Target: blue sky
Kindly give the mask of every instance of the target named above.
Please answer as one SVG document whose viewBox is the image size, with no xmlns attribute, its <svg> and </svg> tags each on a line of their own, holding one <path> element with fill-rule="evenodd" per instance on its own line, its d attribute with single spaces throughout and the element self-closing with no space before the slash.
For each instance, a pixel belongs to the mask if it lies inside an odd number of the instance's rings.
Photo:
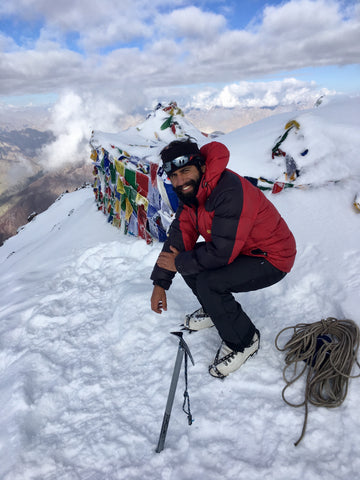
<svg viewBox="0 0 360 480">
<path fill-rule="evenodd" d="M 136 111 L 161 98 L 174 95 L 181 91 L 182 101 L 199 104 L 204 99 L 204 107 L 222 102 L 228 106 L 234 103 L 246 104 L 246 94 L 252 99 L 257 95 L 265 102 L 282 101 L 330 92 L 360 93 L 360 7 L 358 1 L 325 0 L 243 1 L 210 0 L 206 1 L 168 0 L 104 0 L 101 4 L 96 0 L 65 0 L 56 3 L 39 0 L 13 0 L 0 5 L 0 103 L 17 105 L 54 103 L 63 95 L 73 91 L 83 99 L 95 98 L 117 103 L 119 109 L 125 112 Z"/>
</svg>

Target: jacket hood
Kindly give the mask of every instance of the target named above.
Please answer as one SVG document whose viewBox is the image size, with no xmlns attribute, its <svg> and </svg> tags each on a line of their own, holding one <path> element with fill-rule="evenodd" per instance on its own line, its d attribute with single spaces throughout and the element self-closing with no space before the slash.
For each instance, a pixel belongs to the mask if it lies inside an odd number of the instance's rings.
<svg viewBox="0 0 360 480">
<path fill-rule="evenodd" d="M 209 196 L 209 193 L 206 193 L 210 187 L 210 191 L 212 191 L 218 182 L 229 161 L 230 153 L 226 146 L 218 142 L 212 142 L 201 147 L 200 151 L 201 155 L 205 157 L 205 162 L 206 168 L 201 183 L 197 197 L 199 201 L 203 200 L 203 195 Z"/>
</svg>

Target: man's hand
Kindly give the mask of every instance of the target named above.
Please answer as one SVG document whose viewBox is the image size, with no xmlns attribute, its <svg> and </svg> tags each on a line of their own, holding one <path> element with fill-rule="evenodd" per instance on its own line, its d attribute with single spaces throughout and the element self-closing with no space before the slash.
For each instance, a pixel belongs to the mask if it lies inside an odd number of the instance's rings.
<svg viewBox="0 0 360 480">
<path fill-rule="evenodd" d="M 179 252 L 175 247 L 171 246 L 170 247 L 171 252 L 161 252 L 158 258 L 157 263 L 158 266 L 164 269 L 175 272 L 177 271 L 175 264 L 175 259 L 179 253 Z"/>
<path fill-rule="evenodd" d="M 161 314 L 163 309 L 165 312 L 167 309 L 167 304 L 166 291 L 161 287 L 157 285 L 155 285 L 153 289 L 153 290 L 151 298 L 151 309 L 155 312 L 159 314 Z"/>
</svg>

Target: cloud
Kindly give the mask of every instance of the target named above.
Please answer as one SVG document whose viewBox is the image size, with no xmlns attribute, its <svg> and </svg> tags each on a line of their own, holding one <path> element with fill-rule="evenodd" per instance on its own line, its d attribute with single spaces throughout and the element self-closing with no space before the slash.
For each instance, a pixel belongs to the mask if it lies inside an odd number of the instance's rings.
<svg viewBox="0 0 360 480">
<path fill-rule="evenodd" d="M 0 37 L 0 43 L 4 48 L 0 54 L 0 95 L 46 94 L 73 91 L 82 98 L 85 93 L 95 96 L 100 90 L 109 101 L 113 100 L 124 109 L 128 105 L 135 112 L 142 101 L 148 99 L 145 92 L 153 88 L 163 90 L 212 83 L 228 83 L 232 85 L 278 73 L 318 66 L 359 64 L 360 10 L 359 5 L 349 5 L 343 10 L 341 0 L 291 0 L 275 6 L 266 6 L 255 25 L 251 23 L 245 28 L 230 28 L 225 16 L 191 5 L 189 0 L 121 0 L 104 0 L 100 6 L 98 0 L 65 0 L 61 2 L 51 2 L 44 0 L 13 0 L 0 4 L 0 13 L 10 19 L 19 18 L 34 25 L 40 23 L 41 27 L 31 46 L 21 43 L 21 38 L 12 37 L 10 31 Z M 223 95 L 230 104 L 234 95 L 233 87 L 229 87 L 229 93 Z"/>
<path fill-rule="evenodd" d="M 48 49 L 44 48 L 40 48 L 36 50 L 19 50 L 15 52 L 1 54 L 0 75 L 2 79 L 1 84 L 1 95 L 7 95 L 38 93 L 46 93 L 64 88 L 68 84 L 84 78 L 84 74 L 87 68 L 79 54 L 71 51 L 58 48 L 49 45 Z"/>
<path fill-rule="evenodd" d="M 7 51 L 12 51 L 17 49 L 17 46 L 15 41 L 10 37 L 1 33 L 0 34 L 0 51 L 4 52 Z"/>
<path fill-rule="evenodd" d="M 167 15 L 158 16 L 158 23 L 161 29 L 167 33 L 170 33 L 176 37 L 186 38 L 190 39 L 195 38 L 202 39 L 202 40 L 211 38 L 214 35 L 218 35 L 218 33 L 226 27 L 226 20 L 224 16 L 210 12 L 205 12 L 194 6 L 175 10 Z"/>
<path fill-rule="evenodd" d="M 90 155 L 89 142 L 91 132 L 94 128 L 106 131 L 112 131 L 124 113 L 118 105 L 111 101 L 107 101 L 103 96 L 97 97 L 91 94 L 80 95 L 71 91 L 62 94 L 59 100 L 52 109 L 50 122 L 47 127 L 54 133 L 56 140 L 42 149 L 40 161 L 46 169 L 54 169 L 65 164 L 87 161 Z"/>
<path fill-rule="evenodd" d="M 264 10 L 261 30 L 269 36 L 285 35 L 289 35 L 293 38 L 303 38 L 307 36 L 313 36 L 314 32 L 326 30 L 330 31 L 340 26 L 341 22 L 341 14 L 339 10 L 339 4 L 330 0 L 318 0 L 314 2 L 313 0 L 299 0 L 286 3 L 278 7 L 270 6 L 266 6 Z"/>
<path fill-rule="evenodd" d="M 358 63 L 360 59 L 360 52 L 357 46 L 360 39 L 360 20 L 358 10 L 355 6 L 351 9 L 351 16 L 347 18 L 347 14 L 340 9 L 341 3 L 330 0 L 293 0 L 279 7 L 265 7 L 263 21 L 259 31 L 259 37 L 267 42 L 269 50 L 277 46 L 277 58 L 285 62 L 286 68 L 301 68 L 307 66 L 342 65 L 349 63 Z M 278 69 L 278 61 L 273 65 Z M 274 59 L 275 55 L 269 57 Z"/>
<path fill-rule="evenodd" d="M 62 35 L 65 42 L 67 34 L 77 32 L 79 45 L 89 51 L 93 51 L 97 49 L 116 44 L 123 44 L 138 38 L 146 38 L 153 33 L 152 19 L 157 14 L 159 7 L 163 8 L 168 5 L 176 6 L 183 3 L 182 1 L 156 0 L 149 2 L 145 0 L 103 0 L 100 5 L 98 0 L 63 0 L 59 2 L 50 2 L 46 0 L 13 0 L 9 2 L 3 2 L 0 6 L 0 14 L 7 16 L 14 16 L 30 23 L 41 22 L 42 28 L 50 32 L 56 32 L 57 36 Z"/>
<path fill-rule="evenodd" d="M 313 67 L 359 63 L 360 53 L 358 46 L 360 39 L 360 24 L 359 15 L 354 13 L 352 17 L 346 18 L 341 11 L 338 2 L 318 0 L 293 0 L 282 5 L 264 8 L 262 21 L 248 30 L 227 30 L 214 37 L 210 45 L 192 41 L 193 54 L 189 55 L 187 67 L 193 71 L 200 70 L 201 80 L 209 77 L 216 81 L 230 81 L 235 78 L 242 79 L 263 76 L 271 73 Z M 186 43 L 187 48 L 190 53 L 190 43 Z"/>
<path fill-rule="evenodd" d="M 221 89 L 214 88 L 201 91 L 193 95 L 192 99 L 188 106 L 194 108 L 205 109 L 203 108 L 211 109 L 215 107 L 232 108 L 236 107 L 247 108 L 262 108 L 266 107 L 271 108 L 280 105 L 284 106 L 291 105 L 298 103 L 306 104 L 313 103 L 321 95 L 335 94 L 335 92 L 324 88 L 320 90 L 315 82 L 307 82 L 298 80 L 294 78 L 285 78 L 287 79 L 265 82 L 250 82 L 244 81 L 227 85 Z"/>
</svg>

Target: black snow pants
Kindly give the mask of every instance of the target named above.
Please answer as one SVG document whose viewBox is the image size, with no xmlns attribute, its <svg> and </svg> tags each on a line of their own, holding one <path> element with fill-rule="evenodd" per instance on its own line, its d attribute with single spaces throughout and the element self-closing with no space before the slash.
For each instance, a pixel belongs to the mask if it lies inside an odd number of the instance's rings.
<svg viewBox="0 0 360 480">
<path fill-rule="evenodd" d="M 229 347 L 239 352 L 250 344 L 256 329 L 254 325 L 239 303 L 235 299 L 232 293 L 253 291 L 273 285 L 282 279 L 286 274 L 275 267 L 262 257 L 253 257 L 241 255 L 230 264 L 214 270 L 207 270 L 195 275 L 186 275 L 182 277 L 198 299 L 204 310 L 211 318 L 221 337 Z"/>
</svg>

